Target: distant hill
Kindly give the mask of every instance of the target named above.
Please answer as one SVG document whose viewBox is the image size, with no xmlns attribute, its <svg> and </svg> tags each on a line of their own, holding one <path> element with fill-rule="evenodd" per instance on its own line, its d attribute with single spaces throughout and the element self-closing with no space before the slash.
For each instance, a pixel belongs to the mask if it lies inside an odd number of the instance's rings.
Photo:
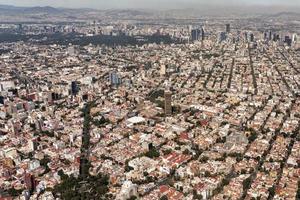
<svg viewBox="0 0 300 200">
<path fill-rule="evenodd" d="M 14 10 L 18 10 L 16 9 L 20 10 L 22 7 L 17 7 L 9 5 L 0 5 L 0 9 Z"/>
<path fill-rule="evenodd" d="M 214 17 L 235 17 L 237 16 L 241 17 L 258 16 L 281 19 L 292 20 L 300 20 L 300 9 L 297 7 L 281 7 L 275 6 L 271 7 L 265 6 L 207 6 L 191 8 L 174 9 L 164 10 L 131 9 L 113 9 L 101 10 L 89 8 L 76 9 L 66 8 L 56 8 L 48 6 L 42 7 L 20 7 L 8 5 L 0 5 L 0 15 L 12 16 L 13 17 L 21 15 L 26 19 L 35 20 L 33 17 L 39 17 L 39 20 L 47 20 L 47 17 L 43 16 L 45 14 L 49 16 L 62 14 L 67 17 L 64 19 L 79 19 L 91 16 L 91 18 L 101 18 L 101 16 L 107 16 L 118 19 L 124 19 L 129 18 L 136 19 L 140 19 L 146 16 L 152 18 L 174 18 L 178 19 L 195 18 L 211 16 Z M 32 16 L 32 14 L 43 14 L 40 16 Z"/>
<path fill-rule="evenodd" d="M 64 10 L 54 8 L 54 7 L 47 6 L 45 7 L 33 7 L 25 8 L 24 10 L 25 12 L 38 13 L 51 13 L 53 14 L 62 12 Z"/>
<path fill-rule="evenodd" d="M 63 11 L 63 9 L 59 9 L 52 7 L 48 6 L 42 7 L 21 7 L 6 5 L 0 5 L 0 12 L 7 13 L 15 13 L 17 14 L 21 12 L 30 13 L 43 13 L 54 14 L 59 13 Z"/>
<path fill-rule="evenodd" d="M 299 13 L 293 12 L 282 12 L 275 14 L 269 16 L 272 17 L 300 17 L 300 11 Z"/>
</svg>

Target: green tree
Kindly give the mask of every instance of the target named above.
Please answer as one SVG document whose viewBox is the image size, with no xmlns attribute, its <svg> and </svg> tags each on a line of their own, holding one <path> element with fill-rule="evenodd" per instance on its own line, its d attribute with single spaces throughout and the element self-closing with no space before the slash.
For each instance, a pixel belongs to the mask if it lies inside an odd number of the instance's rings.
<svg viewBox="0 0 300 200">
<path fill-rule="evenodd" d="M 136 196 L 132 196 L 128 199 L 126 200 L 136 200 L 138 198 Z"/>
<path fill-rule="evenodd" d="M 249 177 L 247 178 L 243 181 L 243 189 L 244 191 L 250 187 L 251 182 L 251 178 Z"/>
<path fill-rule="evenodd" d="M 155 158 L 160 156 L 159 150 L 158 152 L 155 148 L 154 148 L 150 150 L 144 155 L 150 158 Z"/>
<path fill-rule="evenodd" d="M 167 195 L 163 195 L 160 199 L 161 200 L 168 200 L 168 199 Z"/>
</svg>

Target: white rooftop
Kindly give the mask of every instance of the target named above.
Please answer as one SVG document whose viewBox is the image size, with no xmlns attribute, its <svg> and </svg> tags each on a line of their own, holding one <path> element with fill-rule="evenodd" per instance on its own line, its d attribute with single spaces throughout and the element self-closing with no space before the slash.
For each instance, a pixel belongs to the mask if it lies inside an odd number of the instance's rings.
<svg viewBox="0 0 300 200">
<path fill-rule="evenodd" d="M 140 123 L 145 122 L 145 118 L 141 117 L 133 117 L 128 119 L 127 118 L 127 122 L 131 124 L 136 124 Z"/>
</svg>

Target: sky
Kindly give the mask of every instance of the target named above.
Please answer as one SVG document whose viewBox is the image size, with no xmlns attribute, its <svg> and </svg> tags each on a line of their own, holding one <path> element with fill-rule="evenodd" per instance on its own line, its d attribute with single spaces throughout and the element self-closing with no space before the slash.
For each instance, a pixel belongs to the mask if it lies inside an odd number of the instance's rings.
<svg viewBox="0 0 300 200">
<path fill-rule="evenodd" d="M 280 5 L 283 6 L 300 6 L 300 0 L 0 0 L 0 4 L 20 6 L 49 6 L 58 7 L 81 8 L 114 9 L 123 8 L 138 8 L 161 9 L 186 8 L 194 8 L 198 6 L 202 6 L 207 5 L 214 6 L 235 5 L 233 6 L 253 5 L 276 6 Z"/>
</svg>

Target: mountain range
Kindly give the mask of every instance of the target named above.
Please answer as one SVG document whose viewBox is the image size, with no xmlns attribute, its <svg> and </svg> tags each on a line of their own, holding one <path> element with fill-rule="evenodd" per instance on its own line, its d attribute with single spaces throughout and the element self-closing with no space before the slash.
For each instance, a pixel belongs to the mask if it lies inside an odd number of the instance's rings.
<svg viewBox="0 0 300 200">
<path fill-rule="evenodd" d="M 96 14 L 98 13 L 107 16 L 116 16 L 120 18 L 128 16 L 134 17 L 141 16 L 165 16 L 177 18 L 191 17 L 214 16 L 230 16 L 234 15 L 239 16 L 258 15 L 265 16 L 273 18 L 283 18 L 291 17 L 299 20 L 300 16 L 300 9 L 295 8 L 279 7 L 272 7 L 268 8 L 261 6 L 257 7 L 249 6 L 251 7 L 228 6 L 211 6 L 195 8 L 187 9 L 177 9 L 160 11 L 150 10 L 140 9 L 142 10 L 134 9 L 121 9 L 99 10 L 87 8 L 78 9 L 64 8 L 56 8 L 48 6 L 42 7 L 21 7 L 9 5 L 0 5 L 0 17 L 2 14 L 3 17 L 11 15 L 13 16 L 17 16 L 21 15 L 25 17 L 30 15 L 41 14 L 50 16 L 52 15 L 54 16 L 62 14 L 67 15 L 71 17 L 74 16 L 78 17 L 82 14 L 86 14 L 86 16 L 90 16 L 91 13 Z"/>
</svg>

